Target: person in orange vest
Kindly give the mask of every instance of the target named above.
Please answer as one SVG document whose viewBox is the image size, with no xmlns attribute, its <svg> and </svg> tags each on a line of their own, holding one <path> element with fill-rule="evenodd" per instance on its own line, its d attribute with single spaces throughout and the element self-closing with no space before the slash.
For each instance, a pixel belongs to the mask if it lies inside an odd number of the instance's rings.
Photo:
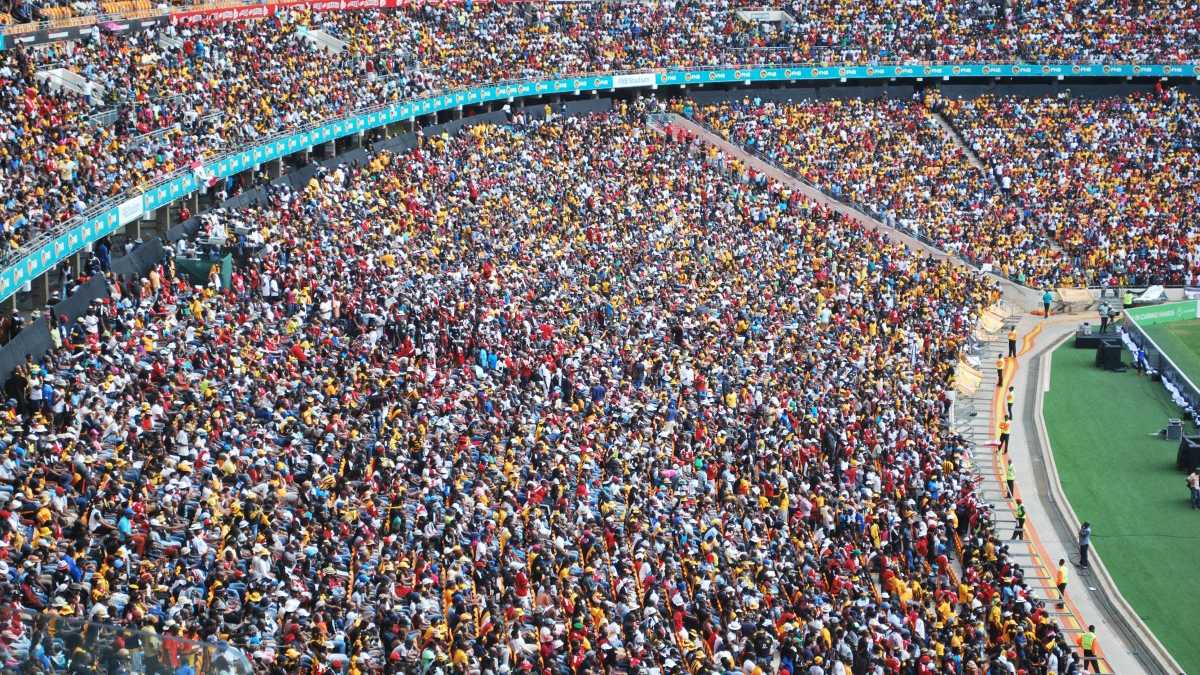
<svg viewBox="0 0 1200 675">
<path fill-rule="evenodd" d="M 1066 566 L 1066 562 L 1063 558 L 1058 561 L 1058 568 L 1055 577 L 1055 581 L 1060 597 L 1058 604 L 1059 609 L 1065 607 L 1065 591 L 1067 586 L 1068 574 Z"/>
<path fill-rule="evenodd" d="M 997 386 L 998 388 L 1003 386 L 1004 373 L 1005 359 L 1002 353 L 997 358 L 996 364 L 997 374 Z"/>
<path fill-rule="evenodd" d="M 998 446 L 1005 455 L 1006 453 L 1007 455 L 1011 428 L 1011 418 L 1006 418 L 999 423 L 999 441 Z"/>
<path fill-rule="evenodd" d="M 1007 416 L 1010 420 L 1013 416 L 1013 407 L 1015 400 L 1014 386 L 1010 386 L 1006 396 Z"/>
<path fill-rule="evenodd" d="M 1087 631 L 1080 635 L 1077 639 L 1077 643 L 1083 651 L 1084 659 L 1084 668 L 1093 670 L 1097 673 L 1101 672 L 1096 650 L 1098 639 L 1095 633 L 1095 625 L 1089 625 Z"/>
<path fill-rule="evenodd" d="M 1013 327 L 1008 333 L 1007 340 L 1008 338 L 1008 356 L 1015 359 L 1017 355 L 1016 347 L 1017 343 L 1017 333 Z"/>
</svg>

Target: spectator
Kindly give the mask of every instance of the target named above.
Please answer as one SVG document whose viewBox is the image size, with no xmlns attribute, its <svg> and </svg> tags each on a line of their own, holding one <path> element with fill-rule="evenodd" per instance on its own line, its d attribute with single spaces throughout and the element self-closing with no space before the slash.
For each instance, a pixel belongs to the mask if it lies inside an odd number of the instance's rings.
<svg viewBox="0 0 1200 675">
<path fill-rule="evenodd" d="M 1090 547 L 1091 531 L 1091 527 L 1089 522 L 1085 521 L 1080 528 L 1078 536 L 1078 542 L 1080 557 L 1080 567 L 1086 570 L 1089 569 L 1088 552 Z"/>
<path fill-rule="evenodd" d="M 988 506 L 974 490 L 968 444 L 945 427 L 941 413 L 953 362 L 981 311 L 999 296 L 986 278 L 919 256 L 704 147 L 651 133 L 638 103 L 613 113 L 431 135 L 420 148 L 316 175 L 302 190 L 278 189 L 236 217 L 265 234 L 262 259 L 238 264 L 250 292 L 212 288 L 163 267 L 159 293 L 121 294 L 94 307 L 37 367 L 63 413 L 8 405 L 5 443 L 24 449 L 11 479 L 10 514 L 30 510 L 49 484 L 64 495 L 37 510 L 40 528 L 2 530 L 14 570 L 58 559 L 68 563 L 21 579 L 31 593 L 10 599 L 182 638 L 226 641 L 244 650 L 260 667 L 281 672 L 342 667 L 413 672 L 469 664 L 491 670 L 661 670 L 863 668 L 987 669 L 993 662 L 1028 667 L 1049 652 L 1067 658 L 1058 630 L 996 541 Z M 948 560 L 956 535 L 963 542 L 961 577 Z M 73 563 L 90 583 L 90 592 L 69 582 Z"/>
</svg>

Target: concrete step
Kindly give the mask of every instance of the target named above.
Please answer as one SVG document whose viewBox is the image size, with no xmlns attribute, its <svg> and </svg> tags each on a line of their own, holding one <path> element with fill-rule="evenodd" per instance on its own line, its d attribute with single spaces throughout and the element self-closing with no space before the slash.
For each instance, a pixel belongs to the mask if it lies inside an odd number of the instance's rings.
<svg viewBox="0 0 1200 675">
<path fill-rule="evenodd" d="M 51 68 L 35 72 L 35 81 L 43 84 L 53 91 L 68 91 L 82 97 L 101 96 L 105 89 L 101 84 L 93 82 L 74 72 L 64 68 Z"/>
<path fill-rule="evenodd" d="M 304 39 L 315 47 L 324 51 L 335 54 L 340 53 L 346 49 L 347 43 L 323 30 L 317 29 L 313 29 L 303 33 Z"/>
</svg>

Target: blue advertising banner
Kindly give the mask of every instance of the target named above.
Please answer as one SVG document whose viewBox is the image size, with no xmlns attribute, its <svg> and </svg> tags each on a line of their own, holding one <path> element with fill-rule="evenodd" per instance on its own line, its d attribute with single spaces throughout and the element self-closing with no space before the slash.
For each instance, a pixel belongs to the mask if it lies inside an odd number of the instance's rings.
<svg viewBox="0 0 1200 675">
<path fill-rule="evenodd" d="M 944 64 L 940 65 L 767 66 L 689 70 L 676 69 L 642 73 L 569 77 L 514 83 L 500 83 L 408 101 L 322 125 L 225 156 L 203 166 L 205 173 L 222 178 L 250 169 L 259 164 L 347 136 L 419 116 L 459 107 L 554 93 L 578 93 L 625 88 L 681 85 L 696 86 L 714 83 L 838 80 L 845 79 L 1024 77 L 1200 77 L 1200 64 L 1159 65 L 1033 64 Z M 122 213 L 116 207 L 60 234 L 55 239 L 0 270 L 0 301 L 9 297 L 26 282 L 52 269 L 62 260 L 122 226 Z M 141 212 L 148 213 L 200 189 L 200 182 L 192 173 L 184 173 L 155 186 L 141 196 Z M 124 206 L 128 216 L 138 211 L 129 201 Z"/>
</svg>

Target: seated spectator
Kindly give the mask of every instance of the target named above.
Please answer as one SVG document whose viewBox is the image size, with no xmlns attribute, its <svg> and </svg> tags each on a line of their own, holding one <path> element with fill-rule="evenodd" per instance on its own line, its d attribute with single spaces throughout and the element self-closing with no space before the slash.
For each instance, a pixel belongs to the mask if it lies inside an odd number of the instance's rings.
<svg viewBox="0 0 1200 675">
<path fill-rule="evenodd" d="M 228 642 L 242 648 L 261 668 L 284 672 L 343 667 L 410 672 L 455 666 L 497 670 L 804 670 L 814 666 L 979 671 L 1009 663 L 1021 669 L 1070 650 L 993 535 L 987 505 L 974 491 L 969 449 L 944 423 L 951 367 L 979 315 L 998 295 L 985 278 L 913 253 L 686 139 L 678 143 L 645 127 L 641 103 L 617 112 L 503 126 L 484 125 L 426 138 L 419 148 L 318 174 L 302 190 L 273 189 L 269 199 L 236 215 L 263 232 L 263 258 L 238 269 L 246 290 L 211 288 L 166 264 L 157 291 L 111 297 L 74 325 L 62 347 L 29 368 L 65 406 L 60 416 L 16 402 L 6 408 L 5 448 L 21 457 L 3 483 L 12 495 L 0 533 L 16 575 L 10 601 L 27 609 L 98 618 L 171 636 Z M 948 562 L 961 539 L 962 575 Z"/>
<path fill-rule="evenodd" d="M 840 199 L 861 205 L 887 222 L 977 264 L 987 264 L 1000 273 L 1023 283 L 1045 282 L 1070 283 L 1076 278 L 1059 264 L 1056 256 L 985 171 L 977 168 L 942 129 L 924 103 L 890 99 L 805 100 L 783 103 L 746 99 L 699 108 L 695 116 L 735 143 L 742 144 Z"/>
<path fill-rule="evenodd" d="M 1028 221 L 1055 241 L 1072 265 L 1090 284 L 1106 286 L 1197 285 L 1200 259 L 1200 232 L 1193 217 L 1200 209 L 1200 103 L 1182 90 L 1157 88 L 1156 92 L 1095 100 L 1061 97 L 1034 98 L 997 97 L 946 101 L 947 112 L 997 179 L 1009 186 L 1006 193 Z"/>
</svg>

